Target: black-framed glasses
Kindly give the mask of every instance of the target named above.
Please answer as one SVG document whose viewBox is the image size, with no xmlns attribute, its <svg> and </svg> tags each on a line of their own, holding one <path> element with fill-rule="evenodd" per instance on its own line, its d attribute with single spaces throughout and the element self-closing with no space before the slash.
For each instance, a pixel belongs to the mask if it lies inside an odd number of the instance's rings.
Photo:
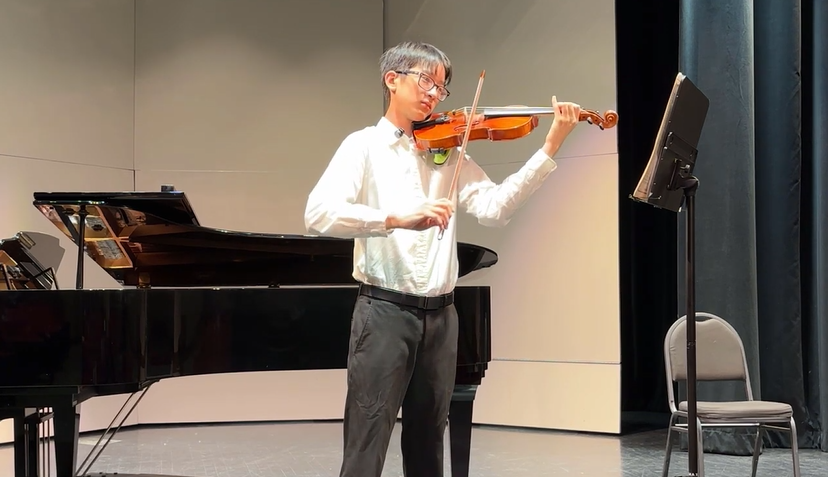
<svg viewBox="0 0 828 477">
<path fill-rule="evenodd" d="M 422 72 L 411 70 L 397 70 L 396 73 L 401 74 L 405 74 L 418 75 L 418 86 L 424 90 L 429 91 L 436 86 L 435 81 L 429 76 Z M 437 86 L 438 96 L 439 101 L 443 101 L 451 94 L 444 86 Z"/>
</svg>

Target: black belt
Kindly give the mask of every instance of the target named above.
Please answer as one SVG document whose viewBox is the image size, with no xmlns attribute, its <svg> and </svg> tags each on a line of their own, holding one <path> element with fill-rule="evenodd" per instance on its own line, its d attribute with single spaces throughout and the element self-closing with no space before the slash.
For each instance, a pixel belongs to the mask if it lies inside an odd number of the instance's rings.
<svg viewBox="0 0 828 477">
<path fill-rule="evenodd" d="M 413 307 L 423 310 L 435 310 L 443 308 L 453 304 L 454 298 L 454 292 L 438 296 L 428 297 L 413 295 L 365 284 L 360 284 L 359 290 L 359 294 L 371 297 L 377 299 L 394 303 L 402 306 Z"/>
</svg>

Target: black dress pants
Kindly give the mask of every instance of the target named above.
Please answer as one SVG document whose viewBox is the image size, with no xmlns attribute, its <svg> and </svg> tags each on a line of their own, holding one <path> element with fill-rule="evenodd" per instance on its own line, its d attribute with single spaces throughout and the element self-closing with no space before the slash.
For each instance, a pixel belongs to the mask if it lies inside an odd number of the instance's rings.
<svg viewBox="0 0 828 477">
<path fill-rule="evenodd" d="M 443 477 L 444 436 L 455 378 L 458 332 L 458 316 L 453 304 L 434 310 L 426 311 L 360 295 L 355 306 L 350 338 L 347 378 L 347 393 L 344 417 L 344 451 L 340 477 L 381 477 L 392 431 L 399 411 L 402 406 L 401 447 L 405 477 Z"/>
</svg>

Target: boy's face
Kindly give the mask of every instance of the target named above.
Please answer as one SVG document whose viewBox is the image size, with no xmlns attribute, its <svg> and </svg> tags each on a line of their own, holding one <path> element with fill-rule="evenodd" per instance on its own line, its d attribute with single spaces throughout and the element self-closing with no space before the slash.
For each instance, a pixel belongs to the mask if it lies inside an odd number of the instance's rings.
<svg viewBox="0 0 828 477">
<path fill-rule="evenodd" d="M 408 119 L 412 121 L 420 121 L 426 119 L 434 110 L 438 102 L 446 96 L 447 92 L 444 85 L 445 81 L 445 71 L 441 64 L 432 69 L 419 66 L 406 70 L 401 73 L 392 73 L 387 76 L 387 83 L 391 92 L 391 101 L 398 109 L 402 110 Z"/>
</svg>

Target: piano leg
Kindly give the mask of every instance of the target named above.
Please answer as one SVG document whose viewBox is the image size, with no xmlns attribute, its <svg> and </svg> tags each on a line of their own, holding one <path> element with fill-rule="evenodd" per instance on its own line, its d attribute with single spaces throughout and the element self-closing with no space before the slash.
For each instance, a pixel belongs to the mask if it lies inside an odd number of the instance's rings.
<svg viewBox="0 0 828 477">
<path fill-rule="evenodd" d="M 45 413 L 39 408 L 20 408 L 12 411 L 14 440 L 14 477 L 41 477 L 51 472 L 46 468 L 47 462 L 43 451 L 48 452 L 48 448 L 43 440 L 47 435 L 41 432 L 41 426 L 54 417 L 51 413 Z"/>
<path fill-rule="evenodd" d="M 473 405 L 477 387 L 476 385 L 456 385 L 454 391 L 450 405 L 449 420 L 451 471 L 452 477 L 469 477 Z"/>
<path fill-rule="evenodd" d="M 57 477 L 73 477 L 76 470 L 77 449 L 79 430 L 79 422 L 80 416 L 75 406 L 62 406 L 53 408 L 54 414 L 54 439 L 56 474 Z"/>
<path fill-rule="evenodd" d="M 28 394 L 17 392 L 0 393 L 0 419 L 14 418 L 14 435 L 15 477 L 41 477 L 51 474 L 51 452 L 48 443 L 53 442 L 54 446 L 56 477 L 75 477 L 77 471 L 82 477 L 87 475 L 91 467 L 155 381 L 146 381 L 137 389 L 132 385 L 115 385 L 108 387 L 87 388 L 79 391 L 70 388 L 69 392 L 35 393 Z M 77 461 L 80 415 L 79 404 L 96 395 L 110 395 L 131 393 L 81 465 L 87 468 L 78 469 Z M 51 420 L 54 427 L 51 441 L 44 439 L 49 432 L 41 432 L 41 426 Z M 125 474 L 118 474 L 122 477 L 130 477 Z M 137 394 L 138 400 L 132 400 Z"/>
<path fill-rule="evenodd" d="M 37 476 L 38 472 L 39 452 L 39 429 L 40 417 L 39 410 L 35 408 L 26 408 L 16 412 L 14 416 L 14 439 L 15 473 L 15 477 L 32 477 Z"/>
</svg>

